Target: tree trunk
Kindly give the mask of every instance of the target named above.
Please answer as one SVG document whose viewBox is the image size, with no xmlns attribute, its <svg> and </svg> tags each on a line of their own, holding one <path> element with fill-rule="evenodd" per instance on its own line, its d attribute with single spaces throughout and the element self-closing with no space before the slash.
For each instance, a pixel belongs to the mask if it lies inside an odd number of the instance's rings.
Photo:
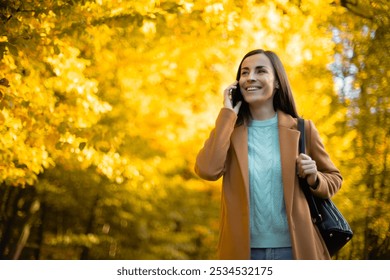
<svg viewBox="0 0 390 280">
<path fill-rule="evenodd" d="M 20 237 L 16 245 L 15 251 L 13 255 L 13 260 L 15 260 L 19 259 L 23 249 L 25 246 L 29 237 L 31 228 L 34 222 L 36 216 L 35 214 L 39 211 L 40 207 L 40 203 L 38 200 L 34 200 L 31 204 L 29 211 L 27 214 L 23 229 L 20 235 Z"/>
</svg>

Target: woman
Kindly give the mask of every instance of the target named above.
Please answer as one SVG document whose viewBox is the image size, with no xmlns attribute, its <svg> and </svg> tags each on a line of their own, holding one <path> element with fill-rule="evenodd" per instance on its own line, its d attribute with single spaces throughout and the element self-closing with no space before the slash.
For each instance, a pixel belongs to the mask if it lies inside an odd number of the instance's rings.
<svg viewBox="0 0 390 280">
<path fill-rule="evenodd" d="M 246 54 L 239 65 L 236 81 L 224 90 L 224 105 L 217 118 L 215 126 L 196 159 L 195 172 L 202 178 L 208 180 L 216 180 L 223 176 L 220 235 L 218 250 L 220 259 L 331 259 L 329 254 L 317 228 L 312 223 L 308 206 L 298 181 L 298 176 L 305 177 L 310 186 L 313 194 L 324 198 L 333 196 L 341 187 L 342 178 L 339 171 L 334 165 L 325 150 L 317 130 L 311 121 L 306 121 L 306 154 L 298 154 L 299 133 L 297 129 L 297 113 L 291 89 L 282 63 L 274 52 L 257 49 Z M 237 103 L 231 99 L 239 99 Z M 231 96 L 233 90 L 235 96 Z"/>
</svg>

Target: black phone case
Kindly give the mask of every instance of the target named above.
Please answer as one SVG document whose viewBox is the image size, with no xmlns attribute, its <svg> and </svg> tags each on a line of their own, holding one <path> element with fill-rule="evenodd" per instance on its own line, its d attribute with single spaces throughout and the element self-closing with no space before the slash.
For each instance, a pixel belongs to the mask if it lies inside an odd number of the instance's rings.
<svg viewBox="0 0 390 280">
<path fill-rule="evenodd" d="M 238 85 L 236 89 L 232 89 L 232 103 L 233 107 L 240 101 L 243 99 L 242 95 L 240 91 L 239 87 Z"/>
</svg>

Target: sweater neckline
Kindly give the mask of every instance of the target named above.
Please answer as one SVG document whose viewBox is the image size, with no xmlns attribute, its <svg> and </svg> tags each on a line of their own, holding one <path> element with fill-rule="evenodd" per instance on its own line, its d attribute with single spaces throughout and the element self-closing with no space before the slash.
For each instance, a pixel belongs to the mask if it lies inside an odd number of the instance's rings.
<svg viewBox="0 0 390 280">
<path fill-rule="evenodd" d="M 249 126 L 250 127 L 261 127 L 270 126 L 276 124 L 278 121 L 277 113 L 275 113 L 275 114 L 272 118 L 264 120 L 251 120 Z"/>
</svg>

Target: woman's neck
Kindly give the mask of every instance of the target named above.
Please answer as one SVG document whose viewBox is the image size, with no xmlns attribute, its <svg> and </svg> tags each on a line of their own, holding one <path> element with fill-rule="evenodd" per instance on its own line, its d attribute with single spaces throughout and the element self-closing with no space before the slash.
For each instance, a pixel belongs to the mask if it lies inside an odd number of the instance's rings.
<svg viewBox="0 0 390 280">
<path fill-rule="evenodd" d="M 264 120 L 269 119 L 275 116 L 276 111 L 273 109 L 273 105 L 272 107 L 266 106 L 260 106 L 254 107 L 254 108 L 250 106 L 250 112 L 253 120 Z"/>
</svg>

